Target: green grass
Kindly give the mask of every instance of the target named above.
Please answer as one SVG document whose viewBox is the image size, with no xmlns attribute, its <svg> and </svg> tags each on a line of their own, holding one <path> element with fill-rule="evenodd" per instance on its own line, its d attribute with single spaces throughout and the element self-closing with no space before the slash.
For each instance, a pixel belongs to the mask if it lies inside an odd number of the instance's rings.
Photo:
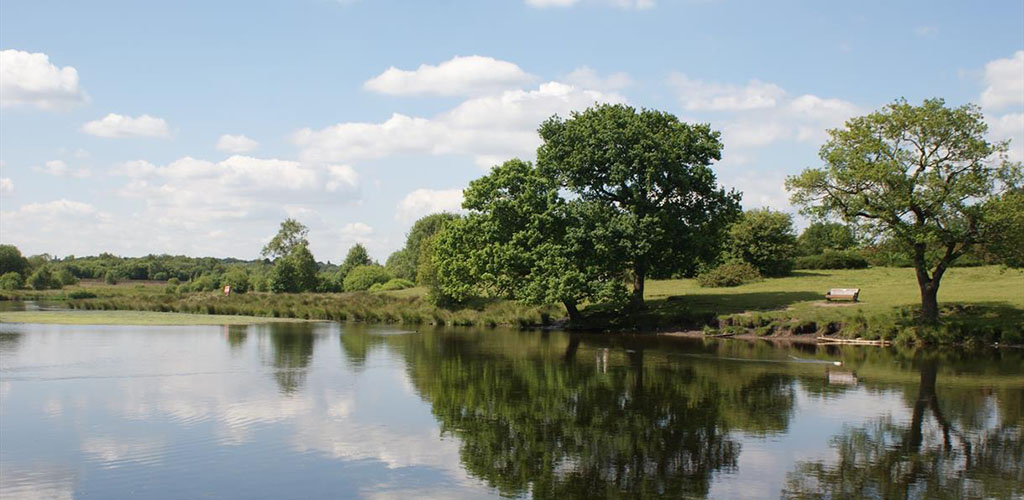
<svg viewBox="0 0 1024 500">
<path fill-rule="evenodd" d="M 790 277 L 770 279 L 730 288 L 701 288 L 691 279 L 650 281 L 645 290 L 650 309 L 632 321 L 649 328 L 663 328 L 675 325 L 698 327 L 702 324 L 717 324 L 720 330 L 729 333 L 756 333 L 760 335 L 792 333 L 836 334 L 843 337 L 898 339 L 919 342 L 963 341 L 973 336 L 989 341 L 1020 343 L 1024 322 L 1024 272 L 992 266 L 955 268 L 948 270 L 941 283 L 939 301 L 943 311 L 942 321 L 938 328 L 920 329 L 915 325 L 920 299 L 914 271 L 907 268 L 874 268 L 858 270 L 829 270 L 797 271 Z M 831 288 L 861 288 L 860 301 L 855 303 L 824 301 L 824 293 Z"/>
<path fill-rule="evenodd" d="M 79 325 L 231 325 L 265 323 L 277 321 L 301 321 L 295 320 L 249 316 L 223 315 L 189 314 L 146 311 L 17 311 L 13 312 L 0 312 L 0 323 L 29 323 Z"/>
</svg>

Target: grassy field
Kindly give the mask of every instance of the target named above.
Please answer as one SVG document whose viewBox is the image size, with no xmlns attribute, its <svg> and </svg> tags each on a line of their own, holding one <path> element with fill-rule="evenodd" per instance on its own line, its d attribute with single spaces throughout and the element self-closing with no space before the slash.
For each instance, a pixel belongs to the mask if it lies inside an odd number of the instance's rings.
<svg viewBox="0 0 1024 500">
<path fill-rule="evenodd" d="M 189 314 L 143 311 L 13 311 L 11 312 L 0 312 L 0 323 L 30 323 L 80 325 L 232 325 L 265 323 L 277 321 L 303 321 L 303 320 L 271 318 L 250 316 Z"/>
<path fill-rule="evenodd" d="M 945 275 L 938 295 L 944 318 L 939 332 L 912 330 L 920 297 L 912 268 L 797 271 L 790 277 L 769 279 L 733 288 L 700 288 L 694 279 L 649 280 L 645 289 L 649 308 L 640 314 L 628 311 L 621 306 L 607 305 L 584 308 L 585 322 L 577 326 L 586 329 L 613 331 L 633 330 L 650 331 L 704 329 L 710 333 L 754 333 L 760 335 L 814 334 L 891 340 L 903 335 L 905 341 L 929 343 L 959 341 L 975 337 L 987 342 L 1021 343 L 1024 332 L 1024 272 L 991 266 L 952 268 Z M 498 300 L 478 301 L 456 309 L 437 308 L 425 300 L 426 289 L 418 288 L 382 293 L 308 294 L 281 294 L 251 293 L 226 297 L 217 292 L 181 294 L 167 293 L 167 286 L 153 282 L 107 285 L 100 282 L 86 282 L 62 291 L 20 292 L 22 298 L 65 300 L 70 307 L 87 310 L 129 310 L 272 318 L 289 318 L 412 324 L 532 327 L 556 323 L 566 315 L 560 306 L 533 306 Z M 823 296 L 829 288 L 861 288 L 859 303 L 827 303 Z M 87 291 L 91 298 L 79 298 Z"/>
</svg>

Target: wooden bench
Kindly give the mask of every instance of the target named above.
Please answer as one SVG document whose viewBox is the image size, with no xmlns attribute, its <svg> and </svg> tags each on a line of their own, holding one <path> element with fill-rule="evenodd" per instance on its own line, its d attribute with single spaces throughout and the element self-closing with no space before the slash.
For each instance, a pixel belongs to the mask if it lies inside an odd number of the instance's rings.
<svg viewBox="0 0 1024 500">
<path fill-rule="evenodd" d="M 828 293 L 826 293 L 825 297 L 827 301 L 836 300 L 848 300 L 856 302 L 858 299 L 860 288 L 841 289 L 837 288 L 838 289 L 830 289 Z"/>
</svg>

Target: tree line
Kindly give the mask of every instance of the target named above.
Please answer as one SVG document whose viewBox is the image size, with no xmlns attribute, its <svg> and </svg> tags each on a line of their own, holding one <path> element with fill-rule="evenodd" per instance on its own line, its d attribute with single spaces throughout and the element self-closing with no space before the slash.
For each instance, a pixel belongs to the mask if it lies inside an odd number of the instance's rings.
<svg viewBox="0 0 1024 500">
<path fill-rule="evenodd" d="M 414 223 L 404 246 L 380 265 L 357 243 L 339 265 L 317 263 L 309 249 L 306 226 L 288 218 L 257 261 L 161 256 L 125 259 L 109 255 L 55 260 L 43 255 L 25 258 L 7 244 L 0 253 L 0 286 L 43 288 L 66 284 L 80 278 L 169 280 L 182 291 L 208 290 L 228 283 L 238 292 L 250 290 L 284 293 L 397 290 L 417 285 L 429 287 L 429 299 L 439 305 L 457 306 L 478 298 L 500 298 L 532 303 L 563 303 L 571 320 L 579 319 L 581 305 L 620 301 L 634 310 L 645 309 L 644 288 L 648 278 L 697 277 L 702 286 L 733 286 L 765 277 L 787 276 L 794 268 L 859 268 L 871 264 L 914 266 L 922 296 L 922 318 L 930 323 L 937 319 L 937 293 L 942 275 L 951 265 L 995 263 L 1024 268 L 1024 193 L 1021 163 L 1007 160 L 1008 142 L 992 143 L 985 139 L 987 127 L 977 106 L 948 107 L 941 99 L 930 99 L 915 107 L 902 99 L 831 131 L 819 154 L 824 166 L 807 169 L 785 181 L 793 201 L 813 222 L 798 237 L 790 214 L 766 209 L 740 210 L 741 193 L 720 186 L 710 165 L 722 158 L 721 135 L 708 124 L 686 124 L 670 113 L 621 105 L 598 105 L 565 118 L 555 115 L 540 125 L 536 162 L 511 158 L 464 189 L 463 215 L 432 214 Z"/>
</svg>

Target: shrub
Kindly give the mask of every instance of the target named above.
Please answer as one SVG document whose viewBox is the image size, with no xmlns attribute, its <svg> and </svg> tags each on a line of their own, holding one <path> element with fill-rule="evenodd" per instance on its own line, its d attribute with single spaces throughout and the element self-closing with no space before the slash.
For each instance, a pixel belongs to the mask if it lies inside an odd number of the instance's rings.
<svg viewBox="0 0 1024 500">
<path fill-rule="evenodd" d="M 382 266 L 376 265 L 362 265 L 354 268 L 347 274 L 343 282 L 343 287 L 346 292 L 367 290 L 376 283 L 387 283 L 391 278 L 390 274 Z"/>
<path fill-rule="evenodd" d="M 856 252 L 850 251 L 841 251 L 825 250 L 822 254 L 800 257 L 796 259 L 795 266 L 798 269 L 863 269 L 868 267 L 868 262 L 863 256 Z"/>
<path fill-rule="evenodd" d="M 792 270 L 796 247 L 796 238 L 792 225 L 792 217 L 786 213 L 764 209 L 746 211 L 742 218 L 729 229 L 728 252 L 730 256 L 752 264 L 762 274 L 768 276 L 784 276 Z"/>
<path fill-rule="evenodd" d="M 384 291 L 401 290 L 413 287 L 414 283 L 410 280 L 399 278 L 394 278 L 384 283 L 379 284 L 378 291 Z"/>
<path fill-rule="evenodd" d="M 24 279 L 19 273 L 11 271 L 12 272 L 7 272 L 0 276 L 0 289 L 5 290 L 15 290 L 24 287 Z"/>
<path fill-rule="evenodd" d="M 60 288 L 60 283 L 54 278 L 53 274 L 48 266 L 45 265 L 38 268 L 26 281 L 27 285 L 33 289 L 38 290 L 42 290 L 52 288 Z"/>
<path fill-rule="evenodd" d="M 104 280 L 106 284 L 113 285 L 117 285 L 118 281 L 116 273 L 112 270 L 107 270 L 104 276 Z"/>
<path fill-rule="evenodd" d="M 78 284 L 79 280 L 70 270 L 65 267 L 62 267 L 58 269 L 54 278 L 61 286 L 66 286 Z"/>
<path fill-rule="evenodd" d="M 721 265 L 711 270 L 698 275 L 697 280 L 699 285 L 703 287 L 731 287 L 759 280 L 761 276 L 757 269 L 748 262 L 740 261 L 733 261 Z"/>
<path fill-rule="evenodd" d="M 75 290 L 68 293 L 67 296 L 70 299 L 85 299 L 96 298 L 97 296 L 96 294 L 90 291 L 84 290 Z"/>
</svg>

